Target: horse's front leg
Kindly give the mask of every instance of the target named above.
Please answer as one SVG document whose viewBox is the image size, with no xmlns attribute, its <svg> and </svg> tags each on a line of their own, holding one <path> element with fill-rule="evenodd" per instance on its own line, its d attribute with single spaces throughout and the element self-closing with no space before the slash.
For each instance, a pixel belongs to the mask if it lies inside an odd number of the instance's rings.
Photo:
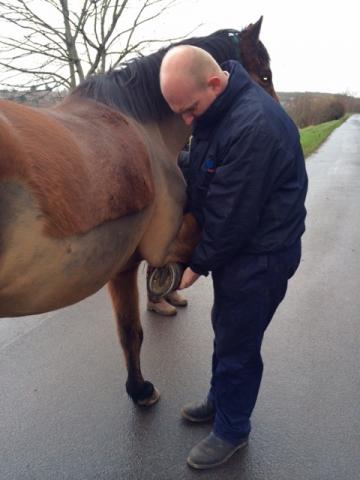
<svg viewBox="0 0 360 480">
<path fill-rule="evenodd" d="M 136 267 L 118 274 L 115 279 L 109 281 L 109 288 L 116 316 L 119 338 L 124 352 L 128 373 L 126 388 L 128 394 L 136 404 L 143 406 L 149 406 L 157 402 L 160 395 L 157 389 L 149 382 L 144 380 L 141 372 L 140 361 L 140 353 L 143 336 L 143 332 L 140 321 L 139 304 L 137 280 L 137 273 L 138 265 Z"/>
</svg>

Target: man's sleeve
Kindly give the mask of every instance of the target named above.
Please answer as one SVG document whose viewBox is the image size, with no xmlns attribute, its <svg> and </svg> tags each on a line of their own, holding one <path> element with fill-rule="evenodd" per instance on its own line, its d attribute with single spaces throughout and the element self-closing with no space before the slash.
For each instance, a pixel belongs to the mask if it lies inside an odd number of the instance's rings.
<svg viewBox="0 0 360 480">
<path fill-rule="evenodd" d="M 190 266 L 194 272 L 205 275 L 211 270 L 218 268 L 230 260 L 233 255 L 249 242 L 257 227 L 269 188 L 267 181 L 269 171 L 274 150 L 274 142 L 270 135 L 262 132 L 256 127 L 252 127 L 242 134 L 240 138 L 232 142 L 228 151 L 215 173 L 207 194 L 204 210 L 204 223 L 201 239 L 194 252 L 191 260 Z"/>
</svg>

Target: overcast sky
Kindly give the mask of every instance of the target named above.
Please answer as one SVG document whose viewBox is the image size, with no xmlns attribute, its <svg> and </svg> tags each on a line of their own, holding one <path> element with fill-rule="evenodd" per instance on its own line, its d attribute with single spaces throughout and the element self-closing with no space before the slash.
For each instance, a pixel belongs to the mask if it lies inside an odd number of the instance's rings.
<svg viewBox="0 0 360 480">
<path fill-rule="evenodd" d="M 270 54 L 275 89 L 279 91 L 315 91 L 352 94 L 360 96 L 360 0 L 344 0 L 333 2 L 326 0 L 305 0 L 299 1 L 281 0 L 181 0 L 179 6 L 174 8 L 165 16 L 158 19 L 152 23 L 153 35 L 162 38 L 190 32 L 194 26 L 203 24 L 194 34 L 207 34 L 221 28 L 231 28 L 240 29 L 264 16 L 262 29 L 260 37 Z M 33 0 L 32 5 L 43 2 Z M 139 0 L 140 5 L 144 0 Z"/>
<path fill-rule="evenodd" d="M 209 33 L 220 28 L 234 28 L 239 29 L 257 20 L 262 14 L 264 18 L 260 37 L 270 53 L 275 88 L 279 91 L 317 91 L 337 93 L 350 92 L 360 96 L 360 0 L 344 0 L 332 2 L 324 0 L 241 0 L 197 0 L 195 4 L 190 1 L 178 9 L 179 14 L 174 16 L 174 25 L 200 22 L 204 24 L 198 32 Z"/>
</svg>

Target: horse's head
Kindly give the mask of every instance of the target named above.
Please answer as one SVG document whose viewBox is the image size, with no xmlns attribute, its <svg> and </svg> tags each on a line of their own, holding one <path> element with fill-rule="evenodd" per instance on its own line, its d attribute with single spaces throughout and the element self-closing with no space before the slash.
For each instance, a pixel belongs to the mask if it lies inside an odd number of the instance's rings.
<svg viewBox="0 0 360 480">
<path fill-rule="evenodd" d="M 221 30 L 214 33 L 208 37 L 203 37 L 209 39 L 213 37 L 218 39 L 218 45 L 221 38 L 227 38 L 227 45 L 231 44 L 231 54 L 226 48 L 224 43 L 221 50 L 215 50 L 211 52 L 218 61 L 222 60 L 228 56 L 239 61 L 247 71 L 253 80 L 257 83 L 271 96 L 278 101 L 272 81 L 272 73 L 270 67 L 270 57 L 263 43 L 259 39 L 263 16 L 256 23 L 252 24 L 240 31 L 231 29 Z M 210 45 L 211 48 L 216 45 L 214 41 Z"/>
<path fill-rule="evenodd" d="M 272 73 L 270 67 L 270 57 L 265 47 L 259 39 L 263 16 L 255 23 L 250 25 L 238 34 L 241 59 L 243 65 L 254 81 L 255 81 L 269 93 L 272 97 L 278 101 L 274 88 L 272 80 Z"/>
</svg>

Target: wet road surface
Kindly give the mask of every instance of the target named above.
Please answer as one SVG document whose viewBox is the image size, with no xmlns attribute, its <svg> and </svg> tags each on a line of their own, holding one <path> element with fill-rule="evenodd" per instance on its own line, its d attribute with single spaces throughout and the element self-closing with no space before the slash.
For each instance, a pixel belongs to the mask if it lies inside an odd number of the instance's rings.
<svg viewBox="0 0 360 480">
<path fill-rule="evenodd" d="M 181 406 L 189 400 L 202 398 L 208 389 L 212 336 L 209 317 L 212 300 L 210 279 L 202 279 L 187 292 L 189 306 L 173 318 L 162 318 L 145 311 L 144 269 L 141 270 L 142 298 L 142 318 L 145 335 L 142 357 L 143 374 L 156 384 L 162 395 L 159 403 L 148 410 L 136 408 L 127 397 L 124 388 L 126 373 L 113 319 L 111 306 L 105 289 L 80 304 L 41 316 L 0 320 L 0 480 L 150 480 L 195 479 L 292 480 L 358 480 L 360 476 L 360 225 L 360 116 L 356 115 L 343 124 L 307 162 L 310 184 L 307 206 L 309 211 L 301 267 L 290 283 L 288 293 L 269 328 L 263 344 L 264 376 L 259 398 L 252 419 L 253 429 L 249 446 L 218 470 L 203 472 L 190 471 L 185 462 L 188 450 L 210 430 L 210 425 L 187 425 L 178 417 Z"/>
</svg>

